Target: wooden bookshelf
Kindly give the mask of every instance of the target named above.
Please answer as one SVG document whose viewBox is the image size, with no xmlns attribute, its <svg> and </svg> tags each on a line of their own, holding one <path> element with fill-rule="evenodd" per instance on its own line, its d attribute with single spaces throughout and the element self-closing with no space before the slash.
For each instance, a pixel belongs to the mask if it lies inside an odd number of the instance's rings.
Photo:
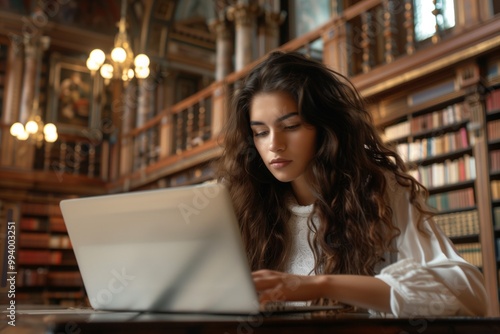
<svg viewBox="0 0 500 334">
<path fill-rule="evenodd" d="M 17 300 L 21 303 L 26 302 L 31 304 L 36 303 L 48 305 L 55 304 L 69 306 L 84 305 L 85 293 L 82 280 L 61 213 L 58 205 L 54 203 L 32 202 L 23 202 L 20 206 L 19 231 L 17 253 L 17 285 L 18 289 Z"/>
<path fill-rule="evenodd" d="M 393 125 L 389 125 L 384 128 L 382 136 L 388 141 L 394 144 L 396 149 L 411 168 L 410 173 L 427 187 L 430 193 L 429 204 L 448 217 L 468 217 L 468 214 L 454 215 L 454 212 L 467 211 L 475 208 L 474 183 L 476 175 L 476 163 L 472 151 L 471 143 L 467 128 L 470 117 L 470 111 L 462 99 L 455 96 L 449 105 L 440 105 L 435 108 L 427 108 L 426 112 L 418 111 L 410 114 L 404 119 Z M 462 227 L 449 224 L 447 230 L 450 236 L 463 236 L 463 231 L 456 231 Z M 476 227 L 475 232 L 470 234 L 477 236 L 478 232 Z"/>
<path fill-rule="evenodd" d="M 429 87 L 435 84 L 435 78 L 429 78 L 430 82 L 407 92 L 397 92 L 395 96 L 386 96 L 386 101 L 381 100 L 373 110 L 393 109 L 390 101 L 397 101 L 398 107 L 402 108 L 401 101 L 406 101 L 407 114 L 391 122 L 378 125 L 384 140 L 393 146 L 408 165 L 411 174 L 429 190 L 428 204 L 436 210 L 435 222 L 456 246 L 459 253 L 467 260 L 488 274 L 492 272 L 497 276 L 498 268 L 483 270 L 488 261 L 483 261 L 483 252 L 490 252 L 481 244 L 486 236 L 481 236 L 481 226 L 487 224 L 492 228 L 494 221 L 482 222 L 485 210 L 491 210 L 492 204 L 479 203 L 478 194 L 478 167 L 485 163 L 482 157 L 479 162 L 476 156 L 478 143 L 472 126 L 476 120 L 470 101 L 471 88 L 458 85 L 448 85 L 449 91 L 443 92 L 443 96 L 435 97 Z M 500 143 L 500 116 L 500 102 L 498 110 L 487 114 L 492 123 L 489 127 L 498 126 L 498 136 L 489 139 Z M 498 153 L 490 153 L 493 155 L 498 154 L 498 168 L 492 169 L 498 172 L 498 202 L 500 202 L 500 144 L 498 144 Z M 417 94 L 423 100 L 420 107 L 411 102 Z M 456 68 L 457 81 L 460 82 L 461 68 Z M 500 204 L 498 204 L 499 209 L 491 214 L 497 215 L 500 222 Z M 451 78 L 443 78 L 442 82 L 450 82 Z M 499 246 L 500 241 L 494 240 Z"/>
<path fill-rule="evenodd" d="M 489 62 L 486 73 L 487 73 L 488 84 L 486 88 L 485 105 L 486 138 L 487 142 L 489 175 L 489 179 L 491 194 L 491 211 L 493 219 L 494 232 L 495 258 L 497 266 L 499 290 L 500 290 L 500 198 L 500 72 L 498 71 L 500 64 L 500 58 L 496 58 Z"/>
</svg>

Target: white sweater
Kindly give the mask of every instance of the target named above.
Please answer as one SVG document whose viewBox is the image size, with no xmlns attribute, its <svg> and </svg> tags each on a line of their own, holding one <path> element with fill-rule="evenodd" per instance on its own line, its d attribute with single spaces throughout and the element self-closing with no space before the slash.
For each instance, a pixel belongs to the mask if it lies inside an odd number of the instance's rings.
<svg viewBox="0 0 500 334">
<path fill-rule="evenodd" d="M 458 255 L 451 242 L 439 228 L 431 221 L 425 221 L 422 226 L 430 233 L 430 237 L 424 236 L 417 228 L 416 224 L 418 211 L 409 203 L 409 193 L 392 179 L 388 178 L 388 188 L 387 197 L 394 212 L 393 223 L 400 229 L 401 233 L 396 239 L 397 254 L 385 254 L 386 262 L 376 267 L 376 277 L 391 286 L 391 298 L 390 302 L 392 313 L 398 317 L 442 316 L 452 315 L 485 315 L 487 301 L 482 274 L 476 267 L 468 263 Z M 313 205 L 301 206 L 295 203 L 289 206 L 292 213 L 290 224 L 294 238 L 291 255 L 287 271 L 299 275 L 310 275 L 314 266 L 314 257 L 307 240 L 309 231 L 307 224 L 307 218 L 313 209 Z"/>
</svg>

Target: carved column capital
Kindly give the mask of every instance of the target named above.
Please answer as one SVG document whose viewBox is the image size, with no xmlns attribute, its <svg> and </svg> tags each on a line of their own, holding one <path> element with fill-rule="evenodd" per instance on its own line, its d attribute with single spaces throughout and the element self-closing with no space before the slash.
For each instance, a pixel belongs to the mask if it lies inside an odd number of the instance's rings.
<svg viewBox="0 0 500 334">
<path fill-rule="evenodd" d="M 208 24 L 209 28 L 212 32 L 216 34 L 216 38 L 220 38 L 224 39 L 232 37 L 231 36 L 231 29 L 229 29 L 229 25 L 227 21 L 223 19 L 214 19 Z"/>
<path fill-rule="evenodd" d="M 284 21 L 286 17 L 286 12 L 282 11 L 278 12 L 264 11 L 264 21 L 267 27 L 271 28 L 272 29 L 278 28 Z"/>
<path fill-rule="evenodd" d="M 227 12 L 227 17 L 229 21 L 234 21 L 237 26 L 251 26 L 254 21 L 258 15 L 260 11 L 260 6 L 253 4 L 246 4 L 238 3 L 228 7 Z"/>
<path fill-rule="evenodd" d="M 476 84 L 466 88 L 465 103 L 465 107 L 469 109 L 470 116 L 470 120 L 467 127 L 470 132 L 474 137 L 478 138 L 484 135 L 486 124 L 483 99 L 484 101 L 484 87 L 480 84 Z"/>
<path fill-rule="evenodd" d="M 49 46 L 50 42 L 50 37 L 46 36 L 38 36 L 34 37 L 30 36 L 25 36 L 23 39 L 23 43 L 25 58 L 34 58 L 42 52 L 47 50 Z"/>
</svg>

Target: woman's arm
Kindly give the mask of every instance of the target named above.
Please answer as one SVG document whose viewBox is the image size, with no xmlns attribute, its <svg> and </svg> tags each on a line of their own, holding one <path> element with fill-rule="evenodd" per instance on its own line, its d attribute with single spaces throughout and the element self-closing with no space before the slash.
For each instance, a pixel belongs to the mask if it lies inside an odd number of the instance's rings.
<svg viewBox="0 0 500 334">
<path fill-rule="evenodd" d="M 401 233 L 395 240 L 397 251 L 397 261 L 385 267 L 376 277 L 391 287 L 390 301 L 392 313 L 399 317 L 464 315 L 469 316 L 486 315 L 487 298 L 483 278 L 478 268 L 468 263 L 458 255 L 452 243 L 436 225 L 432 219 L 425 219 L 418 224 L 420 214 L 414 206 L 410 204 L 410 197 L 408 191 L 397 183 L 391 176 L 388 180 L 388 196 L 389 204 L 393 209 L 393 222 L 399 229 Z"/>
<path fill-rule="evenodd" d="M 313 300 L 321 298 L 326 298 L 347 304 L 359 307 L 376 310 L 380 312 L 391 313 L 390 302 L 390 286 L 378 279 L 370 276 L 350 275 L 331 275 L 301 276 L 268 270 L 260 270 L 253 273 L 253 279 L 259 295 L 260 302 L 263 303 L 274 301 L 296 301 Z"/>
</svg>

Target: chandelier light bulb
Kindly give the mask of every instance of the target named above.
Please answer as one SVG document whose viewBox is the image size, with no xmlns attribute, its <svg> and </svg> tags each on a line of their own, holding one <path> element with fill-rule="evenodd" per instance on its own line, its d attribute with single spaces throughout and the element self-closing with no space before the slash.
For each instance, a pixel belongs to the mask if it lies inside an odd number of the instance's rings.
<svg viewBox="0 0 500 334">
<path fill-rule="evenodd" d="M 135 58 L 134 63 L 135 67 L 148 67 L 150 63 L 149 57 L 147 55 L 143 54 L 138 54 Z"/>
<path fill-rule="evenodd" d="M 132 69 L 128 69 L 127 74 L 128 80 L 132 80 L 130 79 L 134 78 L 134 70 Z"/>
<path fill-rule="evenodd" d="M 123 63 L 126 59 L 127 55 L 125 50 L 121 47 L 116 47 L 112 50 L 111 55 L 111 57 L 113 61 L 120 63 Z"/>
<path fill-rule="evenodd" d="M 28 139 L 29 137 L 29 133 L 23 129 L 23 131 L 17 135 L 17 139 L 19 140 L 23 140 L 23 141 Z"/>
<path fill-rule="evenodd" d="M 99 66 L 97 68 L 101 66 L 104 63 L 105 59 L 105 54 L 102 50 L 98 49 L 94 49 L 90 54 L 89 56 L 89 60 L 93 60 L 91 61 Z"/>
<path fill-rule="evenodd" d="M 100 72 L 101 76 L 106 79 L 111 79 L 113 76 L 113 66 L 109 64 L 105 64 L 101 66 Z"/>
<path fill-rule="evenodd" d="M 34 121 L 30 121 L 26 123 L 26 132 L 29 133 L 33 134 L 37 132 L 38 130 L 38 124 Z"/>
<path fill-rule="evenodd" d="M 45 141 L 50 142 L 48 143 L 52 143 L 56 141 L 58 137 L 58 136 L 57 132 L 53 132 L 55 133 L 45 134 Z"/>
<path fill-rule="evenodd" d="M 142 79 L 144 79 L 148 77 L 150 73 L 150 71 L 148 67 L 139 67 L 141 68 L 136 68 L 136 74 L 137 78 Z"/>
<path fill-rule="evenodd" d="M 20 134 L 25 131 L 24 128 L 24 126 L 19 122 L 15 122 L 10 128 L 10 134 L 15 137 L 16 137 Z"/>
<path fill-rule="evenodd" d="M 101 65 L 95 61 L 90 57 L 89 57 L 86 62 L 86 65 L 89 70 L 93 71 L 97 71 Z"/>
<path fill-rule="evenodd" d="M 47 123 L 44 127 L 43 132 L 46 137 L 48 136 L 55 135 L 53 134 L 57 135 L 57 130 L 56 126 L 52 123 Z"/>
<path fill-rule="evenodd" d="M 125 82 L 129 80 L 127 73 L 126 69 L 125 71 L 124 69 L 122 72 L 122 78 L 121 76 L 122 81 L 126 81 Z"/>
</svg>

